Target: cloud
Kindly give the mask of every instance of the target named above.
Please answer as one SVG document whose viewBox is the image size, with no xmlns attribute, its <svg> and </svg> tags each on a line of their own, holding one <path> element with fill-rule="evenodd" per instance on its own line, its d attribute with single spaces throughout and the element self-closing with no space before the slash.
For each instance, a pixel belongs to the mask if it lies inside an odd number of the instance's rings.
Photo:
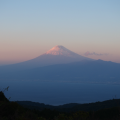
<svg viewBox="0 0 120 120">
<path fill-rule="evenodd" d="M 86 56 L 93 55 L 100 56 L 104 56 L 109 55 L 107 53 L 103 54 L 99 54 L 94 52 L 90 53 L 88 50 L 87 52 L 83 54 Z"/>
</svg>

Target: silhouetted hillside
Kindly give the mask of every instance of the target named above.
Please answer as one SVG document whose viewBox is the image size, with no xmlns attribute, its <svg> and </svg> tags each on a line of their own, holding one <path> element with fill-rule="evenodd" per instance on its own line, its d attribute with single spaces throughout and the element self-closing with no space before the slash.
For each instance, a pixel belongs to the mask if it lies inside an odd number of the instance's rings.
<svg viewBox="0 0 120 120">
<path fill-rule="evenodd" d="M 57 106 L 47 105 L 43 104 L 45 103 L 40 103 L 28 101 L 16 101 L 17 103 L 27 108 L 34 109 L 42 110 L 46 108 L 47 109 L 56 110 L 64 112 L 75 112 L 80 110 L 81 111 L 96 111 L 102 109 L 116 107 L 120 106 L 120 99 L 112 99 L 114 100 L 109 100 L 101 102 L 89 103 L 85 104 L 71 103 Z"/>
<path fill-rule="evenodd" d="M 32 102 L 28 101 L 30 102 L 24 101 L 26 102 L 20 101 L 18 103 L 16 102 L 9 102 L 9 100 L 5 97 L 3 92 L 1 90 L 0 95 L 0 120 L 119 120 L 120 118 L 119 113 L 120 115 L 120 107 L 117 106 L 117 107 L 107 108 L 108 105 L 110 107 L 110 103 L 111 105 L 113 102 L 113 106 L 117 105 L 115 103 L 120 102 L 120 100 L 114 100 L 102 102 L 95 103 L 89 104 L 77 105 L 79 104 L 68 104 L 61 106 L 57 106 L 59 109 L 57 110 L 51 110 L 51 108 L 47 109 L 46 108 L 40 111 L 36 109 L 38 108 L 36 107 L 44 107 L 44 106 L 48 107 L 49 105 L 45 106 L 47 105 Z M 90 112 L 89 112 L 77 110 L 76 108 L 84 109 L 88 110 L 87 108 L 88 106 L 90 111 L 90 106 L 94 108 L 96 108 L 99 106 L 104 106 L 102 105 L 106 105 L 106 108 L 104 109 L 99 110 L 95 111 L 91 111 L 93 110 L 92 108 Z M 33 109 L 33 110 L 26 108 L 25 107 L 29 107 Z M 18 104 L 22 104 L 24 107 L 23 107 L 20 105 Z M 73 112 L 69 111 L 70 108 Z M 62 111 L 59 111 L 60 109 L 61 108 Z M 33 108 L 31 107 L 29 106 L 33 106 Z M 52 105 L 51 107 L 53 107 Z M 64 112 L 65 111 L 67 112 Z"/>
</svg>

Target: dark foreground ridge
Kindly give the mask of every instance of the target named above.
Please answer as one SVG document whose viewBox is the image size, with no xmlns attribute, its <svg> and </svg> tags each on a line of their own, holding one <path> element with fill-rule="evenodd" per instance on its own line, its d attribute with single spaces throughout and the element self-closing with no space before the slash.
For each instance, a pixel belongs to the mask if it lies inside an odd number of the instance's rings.
<svg viewBox="0 0 120 120">
<path fill-rule="evenodd" d="M 55 109 L 55 106 L 45 105 L 43 104 L 25 101 L 10 102 L 4 95 L 4 94 L 1 90 L 0 95 L 0 120 L 120 120 L 120 108 L 119 106 L 120 100 L 112 100 L 101 102 L 86 104 L 66 104 L 61 106 L 57 106 Z M 40 109 L 41 108 L 43 109 Z M 72 110 L 69 110 L 70 109 Z"/>
<path fill-rule="evenodd" d="M 111 100 L 107 100 L 102 102 L 88 103 L 84 104 L 72 103 L 61 105 L 58 106 L 46 105 L 43 103 L 34 102 L 28 101 L 16 101 L 16 102 L 26 108 L 32 109 L 36 109 L 40 111 L 44 110 L 45 109 L 55 110 L 63 112 L 72 112 L 83 111 L 87 111 L 85 112 L 90 111 L 97 111 L 103 109 L 109 108 L 116 107 L 120 106 L 120 99 L 113 99 Z"/>
</svg>

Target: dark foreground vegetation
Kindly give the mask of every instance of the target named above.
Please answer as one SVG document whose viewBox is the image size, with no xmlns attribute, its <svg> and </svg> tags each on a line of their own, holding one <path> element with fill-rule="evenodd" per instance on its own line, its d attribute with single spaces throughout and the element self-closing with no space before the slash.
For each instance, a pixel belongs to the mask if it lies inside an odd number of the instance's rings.
<svg viewBox="0 0 120 120">
<path fill-rule="evenodd" d="M 16 102 L 11 102 L 7 99 L 2 91 L 0 91 L 0 120 L 120 120 L 120 109 L 119 104 L 120 100 L 113 100 L 109 101 L 101 102 L 94 103 L 81 105 L 79 104 L 68 104 L 61 106 L 56 107 L 54 106 L 47 105 L 47 108 L 44 104 L 40 104 L 39 106 L 38 104 L 39 103 L 29 102 L 25 104 L 24 102 L 20 103 L 23 105 L 21 105 Z M 41 108 L 40 110 L 40 105 L 43 105 L 45 107 L 41 107 L 42 109 Z M 38 105 L 36 108 L 35 105 L 37 105 Z M 109 106 L 111 105 L 112 107 Z M 24 103 L 24 105 L 22 104 Z M 103 107 L 100 107 L 101 106 Z M 117 107 L 114 107 L 115 106 Z"/>
</svg>

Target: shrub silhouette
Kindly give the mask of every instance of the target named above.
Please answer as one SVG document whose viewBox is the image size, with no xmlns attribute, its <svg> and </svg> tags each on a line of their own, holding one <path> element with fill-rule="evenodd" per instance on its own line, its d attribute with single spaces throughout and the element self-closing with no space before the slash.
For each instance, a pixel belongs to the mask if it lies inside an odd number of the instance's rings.
<svg viewBox="0 0 120 120">
<path fill-rule="evenodd" d="M 2 91 L 0 91 L 0 101 L 9 102 L 9 100 L 7 99 Z"/>
</svg>

